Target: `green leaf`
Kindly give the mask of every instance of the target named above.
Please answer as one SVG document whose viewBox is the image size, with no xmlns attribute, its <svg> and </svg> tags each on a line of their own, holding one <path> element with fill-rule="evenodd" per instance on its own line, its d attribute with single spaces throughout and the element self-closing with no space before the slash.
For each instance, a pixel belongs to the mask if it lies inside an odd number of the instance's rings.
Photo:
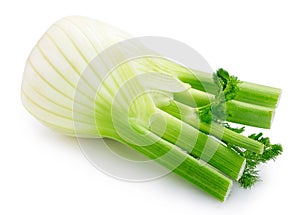
<svg viewBox="0 0 300 215">
<path fill-rule="evenodd" d="M 220 67 L 213 75 L 213 79 L 218 89 L 215 98 L 214 102 L 209 105 L 211 106 L 208 106 L 199 110 L 199 116 L 201 120 L 207 123 L 211 123 L 211 121 L 220 122 L 224 122 L 226 118 L 227 114 L 226 113 L 226 102 L 235 98 L 239 90 L 238 84 L 241 82 L 234 76 L 230 76 L 228 72 Z"/>
<path fill-rule="evenodd" d="M 263 137 L 263 133 L 259 133 L 257 134 L 252 134 L 248 136 L 250 138 L 260 142 L 264 144 L 264 151 L 262 154 L 258 154 L 247 150 L 241 154 L 242 156 L 246 158 L 246 162 L 247 162 L 245 170 L 243 175 L 239 181 L 240 185 L 245 188 L 251 188 L 255 183 L 255 182 L 259 181 L 257 166 L 261 163 L 265 163 L 270 160 L 275 160 L 278 156 L 282 154 L 283 150 L 281 145 L 279 144 L 271 144 L 270 139 L 267 137 Z"/>
</svg>

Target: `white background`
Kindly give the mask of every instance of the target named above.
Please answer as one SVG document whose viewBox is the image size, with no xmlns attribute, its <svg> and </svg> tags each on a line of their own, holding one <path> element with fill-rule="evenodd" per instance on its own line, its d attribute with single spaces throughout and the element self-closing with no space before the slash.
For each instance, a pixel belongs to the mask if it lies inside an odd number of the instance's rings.
<svg viewBox="0 0 300 215">
<path fill-rule="evenodd" d="M 180 1 L 182 2 L 156 0 L 146 1 L 73 1 L 54 0 L 50 1 L 13 1 L 2 1 L 0 8 L 0 60 L 1 64 L 0 93 L 1 102 L 0 121 L 1 146 L 0 151 L 0 214 L 133 214 L 282 214 L 292 210 L 295 215 L 299 210 L 296 199 L 299 198 L 299 153 L 300 149 L 299 136 L 299 93 L 300 27 L 300 7 L 296 1 Z M 119 27 L 136 36 L 154 35 L 174 38 L 191 46 L 204 56 L 213 68 L 223 67 L 241 79 L 279 87 L 283 89 L 280 105 L 277 111 L 271 131 L 265 131 L 276 142 L 282 142 L 285 152 L 277 161 L 262 166 L 261 176 L 264 182 L 259 183 L 251 190 L 243 190 L 236 185 L 229 199 L 224 203 L 219 202 L 172 174 L 161 179 L 145 183 L 132 183 L 116 180 L 96 170 L 83 156 L 75 139 L 56 134 L 41 125 L 25 111 L 20 102 L 20 88 L 25 61 L 31 49 L 46 30 L 52 23 L 67 15 L 83 15 L 101 20 Z"/>
</svg>

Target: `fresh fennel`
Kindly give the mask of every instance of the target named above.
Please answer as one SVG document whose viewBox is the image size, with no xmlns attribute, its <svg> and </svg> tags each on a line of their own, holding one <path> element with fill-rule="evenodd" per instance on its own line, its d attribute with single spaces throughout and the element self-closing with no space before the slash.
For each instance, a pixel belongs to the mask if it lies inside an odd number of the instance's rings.
<svg viewBox="0 0 300 215">
<path fill-rule="evenodd" d="M 245 188 L 251 187 L 258 179 L 256 167 L 259 163 L 276 158 L 282 151 L 281 145 L 271 145 L 268 139 L 263 139 L 260 135 L 247 137 L 240 134 L 241 129 L 233 129 L 225 120 L 270 129 L 272 119 L 280 94 L 280 89 L 239 81 L 224 70 L 220 70 L 213 76 L 199 71 L 191 72 L 179 64 L 163 59 L 143 57 L 119 64 L 108 75 L 98 70 L 100 64 L 108 67 L 122 58 L 124 49 L 113 53 L 109 59 L 96 58 L 100 53 L 119 42 L 128 39 L 129 35 L 115 28 L 91 19 L 80 17 L 67 17 L 54 24 L 45 34 L 33 49 L 27 61 L 22 84 L 22 100 L 26 109 L 43 124 L 59 132 L 67 135 L 92 138 L 107 137 L 119 141 L 140 152 L 222 201 L 226 200 L 232 185 L 232 179 L 238 181 Z M 144 47 L 128 47 L 129 53 Z M 165 91 L 168 96 L 157 94 L 155 90 Z M 166 126 L 164 131 L 161 126 L 164 121 Z M 87 70 L 89 71 L 88 75 L 82 73 Z M 148 93 L 141 94 L 144 90 Z"/>
</svg>

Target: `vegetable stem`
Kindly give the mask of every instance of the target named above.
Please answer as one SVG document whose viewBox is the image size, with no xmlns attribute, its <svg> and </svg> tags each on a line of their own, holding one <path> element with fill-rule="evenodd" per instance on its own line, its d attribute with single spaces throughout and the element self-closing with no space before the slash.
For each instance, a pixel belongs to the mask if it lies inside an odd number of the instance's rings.
<svg viewBox="0 0 300 215">
<path fill-rule="evenodd" d="M 263 128 L 270 128 L 271 126 L 274 113 L 274 109 L 270 108 L 249 103 L 243 102 L 236 100 L 231 100 L 226 103 L 226 120 L 232 122 Z M 214 99 L 214 95 L 200 91 L 192 88 L 187 91 L 174 94 L 174 98 L 175 100 L 190 106 L 193 107 L 201 107 L 209 105 Z"/>
<path fill-rule="evenodd" d="M 237 154 L 229 148 L 228 148 L 215 139 L 200 131 L 185 123 L 161 110 L 158 109 L 155 115 L 151 118 L 150 130 L 164 139 L 172 143 L 186 151 L 193 156 L 198 159 L 198 158 L 208 163 L 225 174 L 238 181 L 244 171 L 245 165 L 245 159 L 241 156 Z M 165 122 L 165 129 L 162 129 L 162 124 L 163 126 Z"/>
<path fill-rule="evenodd" d="M 165 140 L 160 138 L 145 128 L 136 123 L 131 124 L 138 132 L 143 133 L 148 133 L 147 141 L 153 141 L 154 143 L 144 146 L 142 146 L 124 141 L 123 139 L 117 140 L 124 143 L 162 165 L 176 174 L 200 188 L 211 195 L 217 199 L 221 201 L 225 201 L 230 192 L 232 185 L 232 181 L 227 177 L 220 173 L 212 167 L 207 163 L 203 161 L 197 159 L 189 155 L 184 151 L 173 144 Z M 146 141 L 143 138 L 139 141 L 144 142 Z"/>
<path fill-rule="evenodd" d="M 199 120 L 196 113 L 196 109 L 170 99 L 169 102 L 166 106 L 166 103 L 162 104 L 163 103 L 156 102 L 157 107 L 164 111 L 185 122 L 197 129 L 205 133 L 212 135 L 220 140 L 229 144 L 244 148 L 249 150 L 253 152 L 261 154 L 263 151 L 263 144 L 259 142 L 244 136 L 231 130 L 216 123 L 209 125 L 207 123 L 201 122 Z"/>
<path fill-rule="evenodd" d="M 247 82 L 242 82 L 238 84 L 239 91 L 234 99 L 235 100 L 252 104 L 269 108 L 275 109 L 279 100 L 281 93 L 281 89 L 263 85 Z M 197 76 L 191 73 L 185 72 L 177 72 L 177 77 L 182 81 L 190 84 L 193 88 L 216 95 L 217 91 L 217 87 L 214 82 L 212 74 L 203 72 L 196 71 Z"/>
<path fill-rule="evenodd" d="M 269 129 L 271 127 L 272 121 L 274 114 L 274 110 L 269 108 L 239 101 L 233 100 L 226 102 L 226 115 L 227 113 L 226 120 L 228 121 L 246 125 L 263 128 Z"/>
</svg>

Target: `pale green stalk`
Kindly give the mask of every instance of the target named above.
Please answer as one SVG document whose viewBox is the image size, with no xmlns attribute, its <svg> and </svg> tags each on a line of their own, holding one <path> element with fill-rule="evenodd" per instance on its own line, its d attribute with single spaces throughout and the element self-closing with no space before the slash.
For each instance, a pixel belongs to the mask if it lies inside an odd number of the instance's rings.
<svg viewBox="0 0 300 215">
<path fill-rule="evenodd" d="M 170 99 L 161 103 L 159 97 L 156 97 L 156 103 L 157 107 L 166 112 L 183 121 L 197 129 L 205 133 L 212 135 L 217 138 L 229 144 L 241 147 L 260 154 L 263 152 L 263 144 L 259 142 L 232 131 L 216 123 L 209 125 L 203 122 L 200 122 L 197 113 L 197 109 L 193 108 Z"/>
<path fill-rule="evenodd" d="M 273 118 L 275 113 L 275 110 L 271 108 L 257 105 L 236 100 L 231 100 L 227 102 L 225 108 L 226 114 L 226 121 L 247 125 L 263 128 L 270 128 L 272 123 Z M 174 94 L 174 100 L 181 102 L 192 107 L 198 107 L 200 108 L 211 104 L 214 100 L 214 95 L 198 90 L 192 88 L 187 91 Z"/>
<path fill-rule="evenodd" d="M 246 162 L 245 158 L 240 156 L 234 152 L 229 148 L 223 145 L 219 142 L 213 138 L 172 116 L 161 110 L 157 110 L 157 112 L 151 120 L 150 129 L 152 131 L 166 140 L 172 143 L 186 151 L 194 157 L 201 159 L 235 180 L 239 180 L 244 170 Z"/>
</svg>

